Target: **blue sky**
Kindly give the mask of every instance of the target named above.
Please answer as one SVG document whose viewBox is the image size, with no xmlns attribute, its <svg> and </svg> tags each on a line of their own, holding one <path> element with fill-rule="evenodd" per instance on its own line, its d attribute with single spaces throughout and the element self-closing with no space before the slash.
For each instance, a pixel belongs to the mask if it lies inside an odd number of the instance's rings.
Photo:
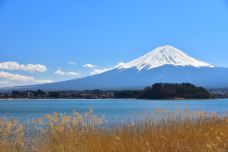
<svg viewBox="0 0 228 152">
<path fill-rule="evenodd" d="M 225 0 L 193 0 L 189 1 L 177 0 L 142 0 L 138 1 L 128 0 L 115 0 L 111 1 L 103 0 L 69 0 L 65 1 L 59 0 L 0 0 L 0 86 L 20 85 L 65 80 L 85 76 L 98 71 L 114 66 L 119 62 L 126 62 L 142 55 L 156 47 L 167 44 L 172 45 L 184 51 L 188 54 L 198 59 L 211 63 L 215 65 L 228 67 L 228 2 Z"/>
</svg>

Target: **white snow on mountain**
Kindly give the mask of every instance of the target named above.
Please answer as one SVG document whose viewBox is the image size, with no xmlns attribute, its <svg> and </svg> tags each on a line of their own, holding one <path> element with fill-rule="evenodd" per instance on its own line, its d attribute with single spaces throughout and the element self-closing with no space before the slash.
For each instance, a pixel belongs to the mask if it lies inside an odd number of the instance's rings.
<svg viewBox="0 0 228 152">
<path fill-rule="evenodd" d="M 150 69 L 158 67 L 165 65 L 182 66 L 192 66 L 197 68 L 204 67 L 214 67 L 214 66 L 208 63 L 201 61 L 198 60 L 191 57 L 180 50 L 172 46 L 169 45 L 163 46 L 157 48 L 146 54 L 134 60 L 127 63 L 122 63 L 115 67 L 118 69 L 124 70 L 123 69 L 137 68 L 139 71 L 143 69 Z"/>
</svg>

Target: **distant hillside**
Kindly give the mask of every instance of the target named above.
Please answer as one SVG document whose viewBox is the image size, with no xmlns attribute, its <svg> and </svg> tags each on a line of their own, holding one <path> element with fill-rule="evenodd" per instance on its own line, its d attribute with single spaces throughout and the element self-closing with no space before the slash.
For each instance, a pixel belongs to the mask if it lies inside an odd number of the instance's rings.
<svg viewBox="0 0 228 152">
<path fill-rule="evenodd" d="M 144 89 L 144 90 L 138 97 L 138 98 L 147 99 L 174 99 L 178 98 L 183 99 L 206 99 L 210 98 L 210 93 L 205 89 L 201 87 L 197 87 L 189 83 L 174 84 L 166 83 L 157 83 L 152 86 L 153 87 L 148 87 Z"/>
</svg>

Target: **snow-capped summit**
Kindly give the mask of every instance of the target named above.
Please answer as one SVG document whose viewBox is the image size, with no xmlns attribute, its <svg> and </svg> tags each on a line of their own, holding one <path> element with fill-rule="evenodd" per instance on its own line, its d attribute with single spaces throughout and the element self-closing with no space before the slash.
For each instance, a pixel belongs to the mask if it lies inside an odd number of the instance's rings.
<svg viewBox="0 0 228 152">
<path fill-rule="evenodd" d="M 189 56 L 180 50 L 172 46 L 168 45 L 164 46 L 162 46 L 157 48 L 142 56 L 134 60 L 124 64 L 123 63 L 116 68 L 118 69 L 122 69 L 137 68 L 139 71 L 143 69 L 150 69 L 158 67 L 165 65 L 184 66 L 191 66 L 199 68 L 200 67 L 214 67 L 214 66 L 208 63 L 201 61 L 200 61 Z"/>
</svg>

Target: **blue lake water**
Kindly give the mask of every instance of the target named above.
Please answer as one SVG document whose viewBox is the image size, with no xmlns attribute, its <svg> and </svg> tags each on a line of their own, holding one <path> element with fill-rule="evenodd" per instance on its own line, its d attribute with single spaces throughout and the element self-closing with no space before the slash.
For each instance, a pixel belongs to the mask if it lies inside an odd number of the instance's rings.
<svg viewBox="0 0 228 152">
<path fill-rule="evenodd" d="M 70 100 L 66 99 L 50 100 L 22 100 L 19 99 L 15 100 L 0 100 L 0 117 L 14 118 L 22 122 L 27 122 L 33 118 L 38 118 L 48 113 L 58 112 L 59 113 L 72 114 L 73 110 L 82 113 L 87 112 L 89 108 L 92 108 L 96 116 L 104 116 L 107 121 L 111 123 L 119 123 L 122 121 L 126 121 L 134 119 L 136 117 L 141 118 L 145 116 L 149 113 L 154 111 L 157 109 L 162 109 L 170 111 L 182 110 L 187 109 L 191 111 L 197 111 L 216 112 L 220 114 L 228 112 L 228 99 L 204 100 L 145 100 L 123 99 L 98 99 L 94 100 L 84 99 L 75 99 Z"/>
</svg>

